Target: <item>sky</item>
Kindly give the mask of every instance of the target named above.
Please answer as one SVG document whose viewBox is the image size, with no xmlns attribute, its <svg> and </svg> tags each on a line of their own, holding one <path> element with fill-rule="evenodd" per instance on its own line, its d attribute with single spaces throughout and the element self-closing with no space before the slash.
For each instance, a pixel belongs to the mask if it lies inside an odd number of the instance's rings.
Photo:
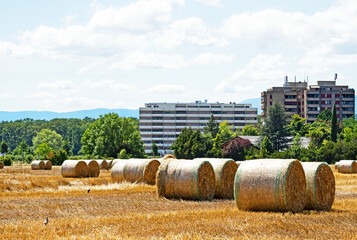
<svg viewBox="0 0 357 240">
<path fill-rule="evenodd" d="M 206 99 L 210 102 L 240 102 L 247 99 L 259 98 L 261 92 L 273 86 L 282 86 L 285 75 L 291 80 L 304 81 L 314 85 L 319 80 L 333 80 L 334 74 L 338 74 L 337 84 L 348 85 L 353 88 L 357 88 L 357 2 L 353 0 L 303 0 L 297 1 L 275 0 L 253 0 L 249 1 L 233 0 L 142 0 L 135 1 L 93 0 L 30 1 L 26 0 L 2 1 L 0 11 L 0 111 L 48 111 L 63 112 L 101 108 L 115 109 L 120 108 L 136 109 L 149 102 L 190 102 Z"/>
</svg>

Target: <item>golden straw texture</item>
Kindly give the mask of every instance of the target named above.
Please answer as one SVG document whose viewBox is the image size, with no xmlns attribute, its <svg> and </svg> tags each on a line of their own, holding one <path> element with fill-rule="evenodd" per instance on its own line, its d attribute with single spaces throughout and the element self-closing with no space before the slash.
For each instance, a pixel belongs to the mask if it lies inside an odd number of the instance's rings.
<svg viewBox="0 0 357 240">
<path fill-rule="evenodd" d="M 46 160 L 44 161 L 45 163 L 45 170 L 51 170 L 52 168 L 52 162 L 50 160 Z"/>
<path fill-rule="evenodd" d="M 65 160 L 62 165 L 61 169 L 61 173 L 63 177 L 69 177 L 80 178 L 87 177 L 89 174 L 89 168 L 87 164 L 87 163 L 82 160 Z"/>
<path fill-rule="evenodd" d="M 340 160 L 338 166 L 338 172 L 341 173 L 357 173 L 357 164 L 356 160 Z"/>
<path fill-rule="evenodd" d="M 32 162 L 31 165 L 31 169 L 34 170 L 44 170 L 46 166 L 45 162 L 42 160 L 36 160 Z"/>
<path fill-rule="evenodd" d="M 234 160 L 230 159 L 207 158 L 197 158 L 196 160 L 206 161 L 210 162 L 214 170 L 215 174 L 216 186 L 215 185 L 216 190 L 215 191 L 214 198 L 229 199 L 233 199 L 234 197 L 234 180 L 236 172 L 238 168 L 238 167 Z"/>
<path fill-rule="evenodd" d="M 98 162 L 99 167 L 101 170 L 104 169 L 109 169 L 108 164 L 109 163 L 105 160 L 96 160 L 97 164 Z"/>
<path fill-rule="evenodd" d="M 158 195 L 162 197 L 171 198 L 175 198 L 193 200 L 211 200 L 215 191 L 215 174 L 212 165 L 208 161 L 194 160 L 186 160 L 168 159 L 163 161 L 159 168 L 157 175 L 156 183 L 158 190 Z"/>
<path fill-rule="evenodd" d="M 260 159 L 258 160 L 254 160 L 244 161 L 239 167 L 236 174 L 234 186 L 234 191 L 236 203 L 240 210 L 263 211 L 283 211 L 302 212 L 305 206 L 306 194 L 306 182 L 304 170 L 300 162 L 294 159 L 288 159 L 284 160 L 280 159 Z"/>
<path fill-rule="evenodd" d="M 331 208 L 335 198 L 335 178 L 332 170 L 327 163 L 319 162 L 301 162 L 304 169 L 306 178 L 307 185 L 306 190 L 307 188 L 307 198 L 306 202 L 305 209 L 312 210 L 320 210 L 329 211 Z"/>
</svg>

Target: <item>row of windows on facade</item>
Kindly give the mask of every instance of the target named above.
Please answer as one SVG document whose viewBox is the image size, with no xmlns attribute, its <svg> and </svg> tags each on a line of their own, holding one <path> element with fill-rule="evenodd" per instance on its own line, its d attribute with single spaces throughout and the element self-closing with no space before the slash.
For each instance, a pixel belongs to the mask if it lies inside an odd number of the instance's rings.
<svg viewBox="0 0 357 240">
<path fill-rule="evenodd" d="M 202 112 L 194 111 L 184 111 L 166 112 L 158 112 L 144 111 L 140 111 L 140 114 L 148 114 L 152 115 L 159 114 L 159 115 L 166 114 L 180 114 L 178 115 L 186 114 L 191 115 L 196 114 L 194 115 L 205 114 L 257 114 L 257 111 L 200 111 Z"/>
<path fill-rule="evenodd" d="M 227 105 L 229 106 L 215 105 L 201 105 L 203 106 L 195 105 L 175 105 L 175 108 L 250 108 L 250 106 L 248 105 L 239 105 L 233 106 Z M 158 105 L 154 105 L 152 106 L 150 105 L 145 106 L 148 108 L 160 108 L 160 106 Z M 162 105 L 161 107 L 163 107 Z"/>
<path fill-rule="evenodd" d="M 352 94 L 334 94 L 335 98 L 340 98 L 342 95 L 342 98 L 354 98 L 354 95 Z M 310 98 L 320 98 L 320 94 L 307 94 L 307 97 Z M 297 95 L 285 95 L 285 99 L 297 99 Z M 332 94 L 321 94 L 321 98 L 332 98 Z M 272 95 L 268 95 L 271 96 L 268 98 L 272 99 Z M 304 98 L 304 95 L 302 95 L 302 98 Z"/>
<path fill-rule="evenodd" d="M 342 116 L 342 118 L 349 118 L 353 116 L 353 114 L 345 114 L 339 115 L 341 114 L 336 114 L 336 117 L 339 118 Z M 308 118 L 317 118 L 318 114 L 308 114 Z"/>
<path fill-rule="evenodd" d="M 140 120 L 176 120 L 180 121 L 185 120 L 191 121 L 189 120 L 202 120 L 206 121 L 210 119 L 209 117 L 191 117 L 193 118 L 185 117 L 141 117 Z M 251 117 L 226 117 L 222 118 L 218 117 L 214 119 L 218 121 L 223 120 L 257 120 L 257 118 Z"/>
<path fill-rule="evenodd" d="M 186 127 L 195 126 L 205 126 L 208 124 L 204 123 L 184 123 L 186 122 L 180 123 L 162 123 L 164 122 L 158 123 L 147 123 L 141 122 L 140 121 L 139 126 L 188 126 Z M 230 123 L 230 125 L 239 126 L 244 126 L 247 124 L 243 123 Z"/>
</svg>

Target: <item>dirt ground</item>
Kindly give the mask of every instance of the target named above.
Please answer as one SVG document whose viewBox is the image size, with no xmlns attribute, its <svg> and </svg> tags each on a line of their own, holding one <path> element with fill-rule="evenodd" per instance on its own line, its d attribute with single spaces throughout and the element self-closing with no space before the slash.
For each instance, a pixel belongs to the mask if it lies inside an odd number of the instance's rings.
<svg viewBox="0 0 357 240">
<path fill-rule="evenodd" d="M 118 183 L 113 183 L 110 176 L 110 171 L 102 170 L 99 178 L 74 179 L 61 177 L 60 167 L 55 167 L 50 171 L 41 170 L 32 171 L 29 166 L 14 166 L 0 169 L 0 239 L 298 239 L 357 239 L 357 174 L 342 174 L 335 172 L 336 182 L 336 198 L 331 212 L 307 211 L 298 214 L 286 213 L 250 212 L 238 211 L 234 200 L 214 200 L 205 202 L 159 199 L 155 187 L 142 184 Z M 43 222 L 48 215 L 49 221 L 44 227 Z"/>
</svg>

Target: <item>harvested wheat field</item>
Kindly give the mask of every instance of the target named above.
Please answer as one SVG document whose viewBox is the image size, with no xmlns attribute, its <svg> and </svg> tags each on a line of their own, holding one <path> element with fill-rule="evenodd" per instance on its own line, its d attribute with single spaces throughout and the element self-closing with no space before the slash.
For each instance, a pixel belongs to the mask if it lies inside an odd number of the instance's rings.
<svg viewBox="0 0 357 240">
<path fill-rule="evenodd" d="M 156 187 L 143 184 L 119 183 L 113 183 L 109 171 L 102 170 L 98 178 L 62 178 L 60 167 L 54 166 L 51 171 L 45 170 L 32 171 L 30 165 L 24 166 L 6 167 L 0 170 L 0 239 L 157 239 L 258 239 L 357 239 L 357 174 L 341 174 L 334 170 L 336 181 L 336 196 L 335 201 L 330 212 L 306 211 L 301 213 L 257 212 L 239 211 L 234 200 L 191 201 L 173 200 L 158 197 Z M 48 224 L 44 226 L 43 222 L 48 215 L 49 220 Z"/>
</svg>

